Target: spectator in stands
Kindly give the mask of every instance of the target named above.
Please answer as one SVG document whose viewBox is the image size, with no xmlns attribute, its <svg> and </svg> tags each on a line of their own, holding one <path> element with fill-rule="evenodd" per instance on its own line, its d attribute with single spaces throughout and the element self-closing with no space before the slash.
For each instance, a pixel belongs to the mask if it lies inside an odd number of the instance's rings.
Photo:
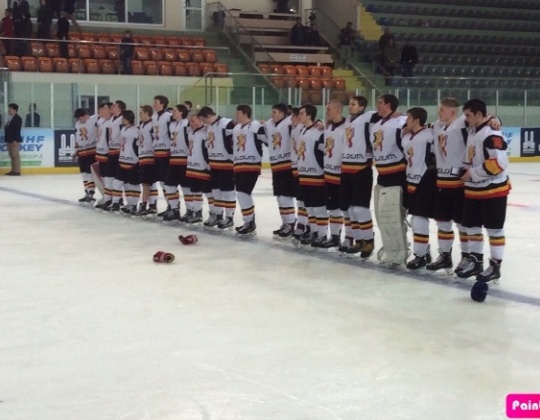
<svg viewBox="0 0 540 420">
<path fill-rule="evenodd" d="M 30 40 L 33 36 L 33 25 L 31 20 L 31 16 L 29 12 L 23 11 L 21 20 L 19 24 L 19 37 L 24 39 L 18 43 L 19 47 L 18 55 L 23 56 L 30 56 L 31 54 Z M 22 10 L 26 10 L 25 6 Z"/>
<path fill-rule="evenodd" d="M 40 7 L 38 11 L 37 18 L 37 28 L 36 37 L 39 39 L 50 39 L 51 33 L 52 15 L 53 13 L 49 5 L 46 0 L 40 0 Z"/>
<path fill-rule="evenodd" d="M 316 23 L 316 15 L 312 14 L 309 17 L 309 24 L 306 29 L 306 38 L 305 36 L 306 45 L 313 46 L 322 46 L 321 38 L 320 36 L 318 27 Z"/>
<path fill-rule="evenodd" d="M 413 73 L 414 67 L 418 61 L 418 55 L 416 47 L 411 43 L 411 39 L 407 37 L 406 44 L 402 47 L 400 61 L 402 68 L 402 77 L 413 77 Z"/>
<path fill-rule="evenodd" d="M 389 38 L 386 46 L 384 49 L 383 56 L 385 79 L 387 87 L 392 85 L 392 81 L 398 61 L 399 57 L 399 52 L 393 38 Z"/>
<path fill-rule="evenodd" d="M 347 68 L 347 61 L 351 58 L 355 40 L 356 32 L 352 27 L 352 22 L 348 21 L 345 28 L 341 29 L 339 36 L 341 64 L 341 68 Z"/>
<path fill-rule="evenodd" d="M 120 59 L 122 66 L 122 74 L 132 74 L 132 61 L 134 53 L 135 47 L 134 42 L 132 37 L 132 33 L 130 30 L 126 30 L 120 44 Z"/>
<path fill-rule="evenodd" d="M 60 17 L 57 22 L 57 39 L 64 41 L 68 41 L 69 37 L 70 24 L 65 11 L 60 11 Z M 68 42 L 60 42 L 59 49 L 60 49 L 60 53 L 63 58 L 69 58 L 68 46 Z"/>
<path fill-rule="evenodd" d="M 67 17 L 72 23 L 79 32 L 82 33 L 82 30 L 76 19 L 76 15 L 75 0 L 64 0 L 63 7 L 62 11 L 63 10 L 66 14 Z"/>
<path fill-rule="evenodd" d="M 302 18 L 298 17 L 294 26 L 292 27 L 290 35 L 290 41 L 292 45 L 298 46 L 302 46 L 306 45 L 306 29 L 302 22 Z"/>
<path fill-rule="evenodd" d="M 28 111 L 29 111 L 25 119 L 25 127 L 40 127 L 40 115 L 37 111 L 37 104 L 33 103 L 29 105 Z"/>
<path fill-rule="evenodd" d="M 12 10 L 9 8 L 5 10 L 5 16 L 2 20 L 2 24 L 0 32 L 0 36 L 8 38 L 14 38 L 14 26 L 12 16 Z M 5 55 L 7 56 L 13 54 L 12 49 L 12 39 L 3 39 L 3 42 L 5 50 Z"/>
</svg>

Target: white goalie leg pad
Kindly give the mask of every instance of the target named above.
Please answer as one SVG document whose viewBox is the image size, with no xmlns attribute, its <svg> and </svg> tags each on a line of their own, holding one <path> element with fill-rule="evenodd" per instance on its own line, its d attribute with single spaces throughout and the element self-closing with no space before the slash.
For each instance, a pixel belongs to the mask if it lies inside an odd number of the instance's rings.
<svg viewBox="0 0 540 420">
<path fill-rule="evenodd" d="M 393 187 L 383 187 L 376 185 L 374 189 L 374 199 L 376 220 L 380 231 L 383 247 L 378 256 L 382 263 L 393 265 L 405 263 L 409 252 L 406 234 L 407 230 L 405 219 L 405 211 L 402 204 L 403 203 L 402 196 L 403 191 L 401 187 L 397 186 Z"/>
</svg>

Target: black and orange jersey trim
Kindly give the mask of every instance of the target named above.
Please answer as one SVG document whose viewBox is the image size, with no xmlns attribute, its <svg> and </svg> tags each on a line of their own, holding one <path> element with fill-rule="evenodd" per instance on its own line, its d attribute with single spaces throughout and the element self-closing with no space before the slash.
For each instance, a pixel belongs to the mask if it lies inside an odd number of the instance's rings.
<svg viewBox="0 0 540 420">
<path fill-rule="evenodd" d="M 406 171 L 406 167 L 407 167 L 406 163 L 402 161 L 398 162 L 397 162 L 386 164 L 375 164 L 377 170 L 380 175 L 386 175 Z"/>
<path fill-rule="evenodd" d="M 155 150 L 154 153 L 155 158 L 166 158 L 170 157 L 170 150 Z"/>
<path fill-rule="evenodd" d="M 96 161 L 102 163 L 107 163 L 108 161 L 108 155 L 104 154 L 106 155 L 100 154 L 96 154 Z"/>
<path fill-rule="evenodd" d="M 473 188 L 469 186 L 465 186 L 465 198 L 470 199 L 487 199 L 507 196 L 509 194 L 511 187 L 509 180 L 505 180 L 504 182 L 497 184 L 491 184 L 485 187 L 481 188 Z"/>
<path fill-rule="evenodd" d="M 418 189 L 418 184 L 409 183 L 408 181 L 407 186 L 407 191 L 409 194 L 413 194 L 416 193 L 417 187 Z"/>
<path fill-rule="evenodd" d="M 126 170 L 130 170 L 136 167 L 137 165 L 138 164 L 129 163 L 119 162 L 118 164 L 120 168 Z"/>
<path fill-rule="evenodd" d="M 108 153 L 106 154 L 109 156 L 119 156 L 120 154 L 120 149 L 109 149 Z"/>
<path fill-rule="evenodd" d="M 210 181 L 210 173 L 206 171 L 200 171 L 191 169 L 187 169 L 186 173 L 186 177 L 191 178 L 198 179 L 206 181 Z"/>
<path fill-rule="evenodd" d="M 271 168 L 272 172 L 274 172 L 287 171 L 292 169 L 292 163 L 289 161 L 280 161 L 282 162 L 272 163 L 271 164 Z"/>
<path fill-rule="evenodd" d="M 365 163 L 352 163 L 342 162 L 341 168 L 341 172 L 343 173 L 347 173 L 352 174 L 359 172 L 364 169 L 372 166 L 372 161 L 369 161 Z"/>
<path fill-rule="evenodd" d="M 326 185 L 325 180 L 323 176 L 315 177 L 304 176 L 300 175 L 299 178 L 299 184 L 305 186 L 310 186 L 323 187 Z"/>
<path fill-rule="evenodd" d="M 442 178 L 442 177 L 437 179 L 436 184 L 436 188 L 450 189 L 463 188 L 464 186 L 464 181 L 458 178 Z"/>
<path fill-rule="evenodd" d="M 92 148 L 80 150 L 77 151 L 77 155 L 80 157 L 84 157 L 91 156 L 96 154 L 96 147 Z"/>
<path fill-rule="evenodd" d="M 253 172 L 260 173 L 261 171 L 261 164 L 260 162 L 258 163 L 251 163 L 253 164 L 247 163 L 242 163 L 234 164 L 234 172 Z"/>
<path fill-rule="evenodd" d="M 341 185 L 341 176 L 333 173 L 325 172 L 324 175 L 324 179 L 326 183 L 336 185 Z"/>
<path fill-rule="evenodd" d="M 169 161 L 169 165 L 176 166 L 187 166 L 187 157 L 175 157 L 171 156 Z"/>
<path fill-rule="evenodd" d="M 155 164 L 155 160 L 154 157 L 140 157 L 139 160 L 139 165 L 144 166 L 149 165 L 153 165 Z"/>
<path fill-rule="evenodd" d="M 234 165 L 232 161 L 211 160 L 209 161 L 210 169 L 213 170 L 217 170 L 230 171 L 234 170 Z"/>
</svg>

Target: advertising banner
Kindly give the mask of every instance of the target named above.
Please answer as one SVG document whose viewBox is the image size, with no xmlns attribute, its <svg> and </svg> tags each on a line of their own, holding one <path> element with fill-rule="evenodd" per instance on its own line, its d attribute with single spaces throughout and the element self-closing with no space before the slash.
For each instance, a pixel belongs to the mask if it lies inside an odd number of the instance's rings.
<svg viewBox="0 0 540 420">
<path fill-rule="evenodd" d="M 54 161 L 55 167 L 75 167 L 79 165 L 76 160 L 74 161 L 73 157 L 75 153 L 75 130 L 55 130 L 54 135 Z"/>
<path fill-rule="evenodd" d="M 22 168 L 49 168 L 54 167 L 54 132 L 52 129 L 34 128 L 23 128 L 21 133 L 23 140 L 20 144 L 20 150 L 21 164 Z M 0 168 L 10 168 L 10 161 L 5 140 L 3 128 L 0 132 Z"/>
<path fill-rule="evenodd" d="M 521 128 L 521 150 L 520 157 L 533 157 L 540 156 L 540 128 L 536 127 L 537 128 Z"/>
<path fill-rule="evenodd" d="M 507 142 L 508 147 L 507 152 L 508 157 L 521 157 L 520 153 L 521 129 L 520 127 L 505 127 L 501 127 L 501 131 Z"/>
</svg>

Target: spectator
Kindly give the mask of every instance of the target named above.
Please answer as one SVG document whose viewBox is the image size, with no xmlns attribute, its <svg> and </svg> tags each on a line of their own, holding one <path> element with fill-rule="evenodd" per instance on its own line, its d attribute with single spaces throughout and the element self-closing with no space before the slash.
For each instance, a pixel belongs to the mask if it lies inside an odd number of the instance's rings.
<svg viewBox="0 0 540 420">
<path fill-rule="evenodd" d="M 120 58 L 122 65 L 122 74 L 132 74 L 132 61 L 134 53 L 135 48 L 134 43 L 132 36 L 132 32 L 130 30 L 126 30 L 120 44 Z"/>
<path fill-rule="evenodd" d="M 398 61 L 399 52 L 393 38 L 389 38 L 386 46 L 383 53 L 384 68 L 386 85 L 391 87 L 392 81 Z"/>
<path fill-rule="evenodd" d="M 25 127 L 40 127 L 40 116 L 41 115 L 36 112 L 37 108 L 37 104 L 33 103 L 29 105 L 28 111 L 29 111 L 25 118 Z"/>
<path fill-rule="evenodd" d="M 40 0 L 40 7 L 38 11 L 37 20 L 37 30 L 36 37 L 39 39 L 51 39 L 52 10 L 46 0 Z"/>
<path fill-rule="evenodd" d="M 389 28 L 385 28 L 383 35 L 379 38 L 378 45 L 379 51 L 382 55 L 384 52 L 384 50 L 388 43 L 389 39 L 394 39 L 394 35 L 392 34 L 391 33 Z"/>
<path fill-rule="evenodd" d="M 64 41 L 69 40 L 69 36 L 70 24 L 65 11 L 60 11 L 60 17 L 57 22 L 57 39 L 65 42 L 60 42 L 59 48 L 61 56 L 65 58 L 69 58 L 68 47 L 68 43 Z"/>
<path fill-rule="evenodd" d="M 417 50 L 415 46 L 411 44 L 410 38 L 407 38 L 405 46 L 402 47 L 400 61 L 402 68 L 402 77 L 413 77 L 413 73 L 414 67 L 418 61 L 418 55 Z"/>
<path fill-rule="evenodd" d="M 24 39 L 22 41 L 18 42 L 19 46 L 19 56 L 31 56 L 30 40 L 33 36 L 33 25 L 31 19 L 30 13 L 26 11 L 22 13 L 22 19 L 20 23 L 19 33 L 19 37 Z M 25 10 L 24 6 L 22 10 Z"/>
<path fill-rule="evenodd" d="M 294 26 L 292 27 L 290 35 L 290 41 L 292 45 L 299 46 L 304 46 L 306 43 L 306 29 L 302 23 L 302 18 L 298 17 Z"/>
<path fill-rule="evenodd" d="M 308 17 L 310 22 L 306 29 L 306 35 L 305 37 L 306 45 L 313 46 L 321 46 L 322 44 L 321 39 L 316 21 L 316 16 L 313 14 Z"/>
<path fill-rule="evenodd" d="M 14 38 L 14 25 L 12 17 L 12 10 L 8 8 L 9 9 L 5 9 L 5 16 L 2 20 L 0 36 L 7 38 Z M 12 49 L 13 44 L 11 39 L 3 39 L 3 42 L 5 50 L 5 55 L 7 56 L 13 54 Z"/>
<path fill-rule="evenodd" d="M 76 19 L 76 17 L 75 0 L 64 0 L 63 5 L 63 9 L 62 9 L 66 14 L 67 17 L 72 23 L 79 32 L 82 33 L 82 30 Z"/>
<path fill-rule="evenodd" d="M 18 105 L 14 103 L 10 103 L 8 106 L 8 120 L 5 127 L 5 138 L 11 163 L 11 171 L 5 174 L 11 176 L 21 176 L 21 163 L 19 151 L 20 151 L 20 144 L 22 141 L 21 130 L 22 124 L 22 120 L 18 113 Z"/>
<path fill-rule="evenodd" d="M 356 31 L 352 27 L 352 22 L 348 21 L 345 28 L 341 29 L 339 36 L 341 64 L 341 68 L 347 68 L 347 61 L 351 59 L 352 53 L 354 46 L 354 42 Z"/>
</svg>

